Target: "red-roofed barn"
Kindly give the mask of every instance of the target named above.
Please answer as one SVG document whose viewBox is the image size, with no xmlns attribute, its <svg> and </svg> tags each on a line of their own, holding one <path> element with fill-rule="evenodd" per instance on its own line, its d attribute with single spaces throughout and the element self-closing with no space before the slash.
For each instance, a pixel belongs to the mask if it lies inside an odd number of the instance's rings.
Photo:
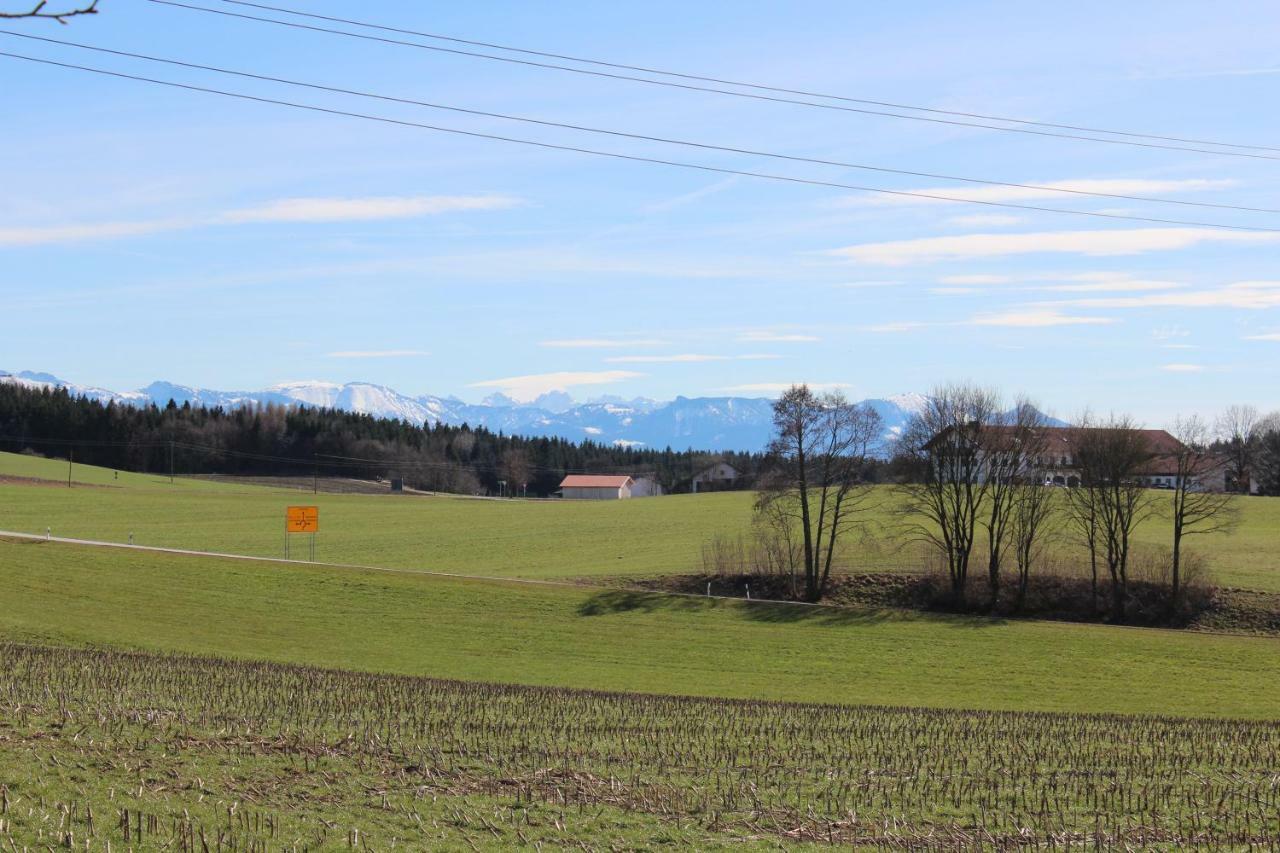
<svg viewBox="0 0 1280 853">
<path fill-rule="evenodd" d="M 633 479 L 629 476 L 621 475 L 570 475 L 565 477 L 561 484 L 561 495 L 567 499 L 602 500 L 612 500 L 630 498 L 632 494 Z"/>
</svg>

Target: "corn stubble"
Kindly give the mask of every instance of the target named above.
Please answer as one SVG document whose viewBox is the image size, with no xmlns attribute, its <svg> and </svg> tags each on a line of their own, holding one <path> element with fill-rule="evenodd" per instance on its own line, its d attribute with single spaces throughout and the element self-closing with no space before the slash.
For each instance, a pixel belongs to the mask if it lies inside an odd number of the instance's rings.
<svg viewBox="0 0 1280 853">
<path fill-rule="evenodd" d="M 670 828 L 675 843 L 737 838 L 761 844 L 795 841 L 892 849 L 1043 846 L 1073 848 L 1213 846 L 1280 849 L 1280 723 L 1219 720 L 804 705 L 651 696 L 468 683 L 199 658 L 0 644 L 0 850 L 55 847 L 78 849 L 265 850 L 334 848 L 409 849 L 448 843 L 478 848 L 570 843 L 605 849 L 629 844 L 608 825 L 634 815 Z"/>
</svg>

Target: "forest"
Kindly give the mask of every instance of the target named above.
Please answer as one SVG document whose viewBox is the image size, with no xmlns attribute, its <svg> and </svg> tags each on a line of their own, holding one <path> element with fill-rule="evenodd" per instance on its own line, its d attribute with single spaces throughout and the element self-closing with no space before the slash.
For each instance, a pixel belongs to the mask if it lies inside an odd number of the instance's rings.
<svg viewBox="0 0 1280 853">
<path fill-rule="evenodd" d="M 29 452 L 122 470 L 197 475 L 305 476 L 403 480 L 408 488 L 464 494 L 502 494 L 553 495 L 567 473 L 603 473 L 653 476 L 667 492 L 690 491 L 692 475 L 723 459 L 741 473 L 741 487 L 749 487 L 763 460 L 762 454 L 623 447 L 557 438 L 510 436 L 471 426 L 423 425 L 324 408 L 270 405 L 223 409 L 176 404 L 133 406 L 75 396 L 66 391 L 0 384 L 0 450 Z"/>
</svg>

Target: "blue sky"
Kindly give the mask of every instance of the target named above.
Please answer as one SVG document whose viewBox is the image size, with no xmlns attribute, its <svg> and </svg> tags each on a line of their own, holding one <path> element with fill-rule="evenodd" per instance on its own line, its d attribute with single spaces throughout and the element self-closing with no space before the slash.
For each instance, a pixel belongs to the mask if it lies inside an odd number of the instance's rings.
<svg viewBox="0 0 1280 853">
<path fill-rule="evenodd" d="M 576 396 L 767 395 L 793 380 L 843 387 L 853 397 L 884 396 L 966 379 L 1029 393 L 1063 416 L 1087 407 L 1130 412 L 1152 424 L 1241 401 L 1280 407 L 1280 234 L 1176 227 L 891 197 L 593 158 L 160 88 L 0 57 L 4 178 L 0 185 L 0 368 L 46 370 L 78 382 L 128 390 L 161 378 L 210 388 L 255 388 L 289 380 L 372 381 L 405 391 L 480 398 L 498 389 L 525 398 L 560 385 Z M 1280 11 L 1272 3 L 880 4 L 822 3 L 363 3 L 296 0 L 295 8 L 484 41 L 856 97 L 1054 122 L 1277 146 Z M 1280 161 L 1053 139 L 762 102 L 535 69 L 220 18 L 136 0 L 101 0 L 101 14 L 65 25 L 11 22 L 2 29 L 457 106 L 800 156 L 999 180 L 1273 208 Z M 230 78 L 2 36 L 0 50 L 388 117 L 648 156 L 897 190 L 920 190 L 1076 209 L 1280 228 L 1280 215 L 1029 193 L 608 138 Z"/>
</svg>

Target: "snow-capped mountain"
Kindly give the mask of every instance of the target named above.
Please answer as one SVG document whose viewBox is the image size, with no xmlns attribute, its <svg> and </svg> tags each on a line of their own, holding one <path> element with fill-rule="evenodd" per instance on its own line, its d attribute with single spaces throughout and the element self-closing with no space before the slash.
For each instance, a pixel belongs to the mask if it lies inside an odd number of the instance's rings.
<svg viewBox="0 0 1280 853">
<path fill-rule="evenodd" d="M 341 384 L 319 381 L 286 382 L 258 391 L 220 391 L 157 381 L 135 392 L 118 392 L 68 382 L 47 373 L 0 373 L 0 381 L 41 388 L 65 388 L 72 394 L 117 404 L 166 406 L 171 399 L 178 405 L 233 408 L 237 406 L 274 404 L 325 407 L 424 424 L 470 425 L 510 434 L 653 448 L 759 451 L 765 448 L 772 434 L 772 401 L 764 398 L 728 397 L 677 398 L 669 402 L 603 397 L 578 405 L 563 392 L 551 392 L 526 405 L 498 393 L 479 404 L 469 404 L 455 397 L 422 396 L 410 397 L 385 386 L 360 382 Z M 894 439 L 927 398 L 916 393 L 863 401 L 878 412 L 884 423 L 886 439 Z"/>
</svg>

